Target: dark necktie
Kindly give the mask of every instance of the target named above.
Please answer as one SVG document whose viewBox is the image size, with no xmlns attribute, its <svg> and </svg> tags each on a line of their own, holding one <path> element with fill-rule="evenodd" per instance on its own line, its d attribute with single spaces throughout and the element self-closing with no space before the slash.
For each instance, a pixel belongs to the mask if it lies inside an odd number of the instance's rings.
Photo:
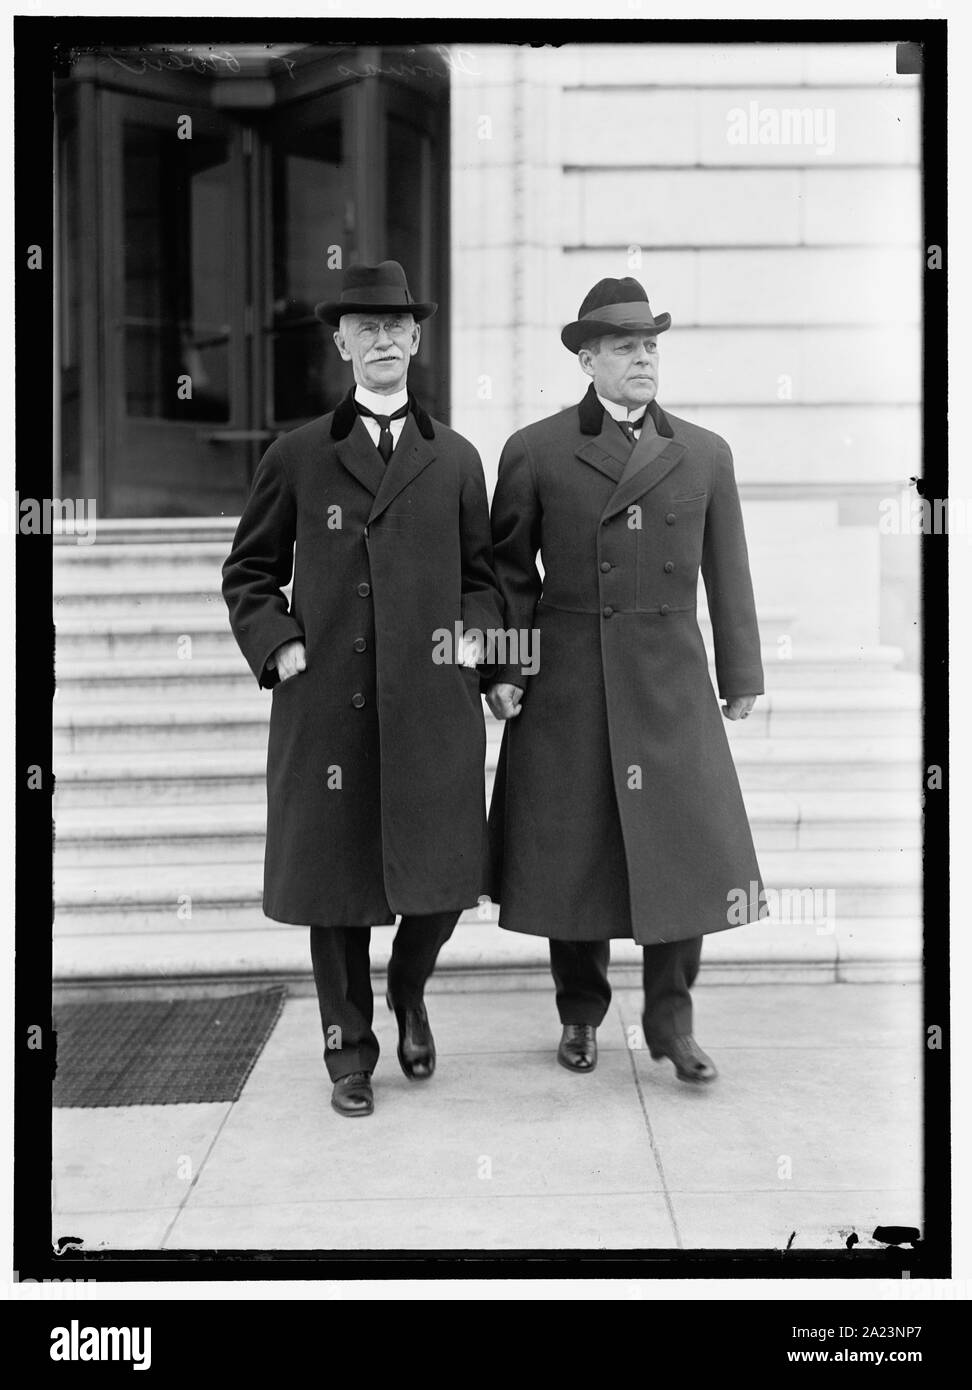
<svg viewBox="0 0 972 1390">
<path fill-rule="evenodd" d="M 371 418 L 378 422 L 380 429 L 380 433 L 377 447 L 386 466 L 391 457 L 394 447 L 390 424 L 392 420 L 403 419 L 408 413 L 409 407 L 407 403 L 391 415 L 376 414 L 361 404 L 355 398 L 355 407 L 359 415 Z"/>
<path fill-rule="evenodd" d="M 637 441 L 635 431 L 643 427 L 646 411 L 641 416 L 634 420 L 625 419 L 616 421 L 622 431 L 633 447 Z"/>
</svg>

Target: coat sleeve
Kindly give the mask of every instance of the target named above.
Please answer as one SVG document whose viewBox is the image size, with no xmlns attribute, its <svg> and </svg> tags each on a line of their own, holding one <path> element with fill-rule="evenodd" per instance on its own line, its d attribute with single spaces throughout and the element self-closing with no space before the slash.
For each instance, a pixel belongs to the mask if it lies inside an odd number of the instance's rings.
<svg viewBox="0 0 972 1390">
<path fill-rule="evenodd" d="M 503 607 L 493 565 L 488 499 L 483 468 L 478 452 L 471 448 L 471 460 L 464 471 L 460 500 L 461 588 L 461 618 L 464 631 L 474 629 L 484 634 L 503 626 Z"/>
<path fill-rule="evenodd" d="M 506 444 L 501 456 L 491 514 L 495 571 L 504 602 L 506 627 L 516 633 L 531 632 L 535 623 L 535 610 L 542 591 L 542 581 L 536 561 L 540 546 L 541 510 L 533 463 L 521 435 L 517 432 Z M 531 673 L 521 664 L 498 665 L 495 676 L 496 681 L 514 684 L 525 690 Z"/>
<path fill-rule="evenodd" d="M 720 697 L 724 699 L 764 693 L 764 683 L 757 618 L 741 509 L 734 473 L 732 455 L 728 445 L 720 440 L 721 448 L 716 460 L 712 490 L 706 514 L 702 561 L 702 571 L 713 632 L 717 681 Z"/>
<path fill-rule="evenodd" d="M 296 536 L 296 502 L 285 464 L 285 454 L 280 440 L 274 442 L 266 452 L 253 481 L 251 491 L 238 525 L 232 548 L 223 566 L 222 590 L 234 636 L 260 686 L 269 689 L 279 681 L 276 670 L 267 668 L 267 660 L 279 646 L 288 641 L 305 639 L 301 626 L 291 614 L 282 589 L 292 578 L 294 545 Z"/>
</svg>

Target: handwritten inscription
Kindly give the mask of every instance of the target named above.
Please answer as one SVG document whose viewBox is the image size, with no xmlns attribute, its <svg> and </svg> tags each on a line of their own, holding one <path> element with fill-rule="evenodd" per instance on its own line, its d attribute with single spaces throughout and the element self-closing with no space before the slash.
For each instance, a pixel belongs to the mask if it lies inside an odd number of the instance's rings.
<svg viewBox="0 0 972 1390">
<path fill-rule="evenodd" d="M 239 74 L 242 70 L 239 60 L 231 50 L 210 50 L 199 52 L 188 49 L 182 52 L 163 48 L 157 51 L 127 50 L 103 55 L 129 73 L 143 76 L 146 72 L 189 71 L 202 75 L 211 75 L 221 73 Z M 281 63 L 286 67 L 288 75 L 292 78 L 295 62 L 282 55 L 270 54 L 271 61 Z"/>
</svg>

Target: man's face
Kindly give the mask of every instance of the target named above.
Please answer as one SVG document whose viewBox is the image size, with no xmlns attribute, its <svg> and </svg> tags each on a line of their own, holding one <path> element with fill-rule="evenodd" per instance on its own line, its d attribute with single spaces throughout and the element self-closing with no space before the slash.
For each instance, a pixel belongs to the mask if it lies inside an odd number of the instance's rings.
<svg viewBox="0 0 972 1390">
<path fill-rule="evenodd" d="M 405 388 L 409 361 L 418 349 L 420 338 L 420 327 L 410 313 L 390 313 L 383 311 L 373 315 L 356 313 L 341 316 L 339 329 L 334 333 L 334 341 L 343 360 L 351 362 L 356 384 L 378 394 L 393 394 Z"/>
<path fill-rule="evenodd" d="M 654 399 L 658 388 L 658 345 L 655 335 L 631 334 L 603 336 L 595 351 L 583 346 L 577 356 L 582 370 L 592 378 L 596 392 L 602 397 L 632 409 L 646 405 Z"/>
</svg>

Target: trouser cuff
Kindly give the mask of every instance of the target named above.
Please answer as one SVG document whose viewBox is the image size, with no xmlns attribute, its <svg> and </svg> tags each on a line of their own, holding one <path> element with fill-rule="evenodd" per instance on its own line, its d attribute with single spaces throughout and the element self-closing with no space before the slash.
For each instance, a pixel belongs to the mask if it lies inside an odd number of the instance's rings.
<svg viewBox="0 0 972 1390">
<path fill-rule="evenodd" d="M 347 1050 L 324 1050 L 324 1061 L 330 1080 L 334 1082 L 354 1072 L 364 1072 L 373 1073 L 376 1067 L 379 1055 L 377 1044 L 374 1048 Z"/>
</svg>

